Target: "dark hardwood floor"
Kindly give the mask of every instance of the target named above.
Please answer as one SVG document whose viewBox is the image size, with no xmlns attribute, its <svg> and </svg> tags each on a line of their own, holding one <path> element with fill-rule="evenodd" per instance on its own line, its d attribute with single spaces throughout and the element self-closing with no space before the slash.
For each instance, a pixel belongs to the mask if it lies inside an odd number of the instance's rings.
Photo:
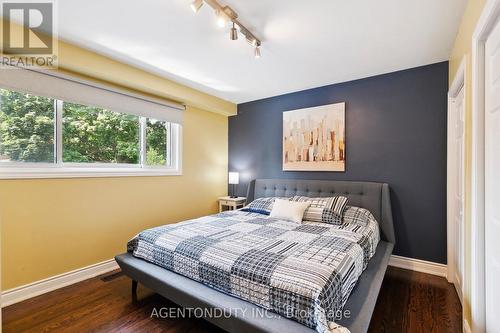
<svg viewBox="0 0 500 333">
<path fill-rule="evenodd" d="M 389 267 L 385 277 L 371 322 L 369 332 L 434 332 L 438 333 L 445 332 L 462 332 L 462 307 L 454 286 L 444 278 L 397 268 Z"/>
<path fill-rule="evenodd" d="M 176 305 L 141 286 L 138 289 L 138 298 L 136 302 L 131 301 L 130 280 L 117 272 L 94 278 L 2 309 L 4 332 L 158 332 L 181 333 L 221 332 L 223 331 L 203 320 L 194 318 L 176 319 L 167 319 L 151 318 L 154 309 L 176 307 Z M 370 332 L 462 332 L 461 307 L 458 297 L 453 287 L 443 278 L 390 267 L 385 277 L 383 285 L 371 323 Z"/>
</svg>

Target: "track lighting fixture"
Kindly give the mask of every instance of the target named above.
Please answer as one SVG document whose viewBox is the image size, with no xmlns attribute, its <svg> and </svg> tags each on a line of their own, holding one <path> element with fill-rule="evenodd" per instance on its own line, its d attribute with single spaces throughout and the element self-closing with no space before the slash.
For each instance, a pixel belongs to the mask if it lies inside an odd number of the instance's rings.
<svg viewBox="0 0 500 333">
<path fill-rule="evenodd" d="M 254 36 L 249 30 L 238 21 L 238 15 L 233 9 L 228 6 L 223 6 L 219 4 L 217 0 L 196 0 L 191 3 L 190 7 L 196 14 L 201 7 L 205 4 L 209 5 L 214 10 L 216 15 L 217 25 L 222 28 L 226 26 L 228 22 L 232 23 L 232 27 L 230 31 L 230 40 L 238 40 L 238 28 L 240 33 L 244 36 L 247 41 L 254 49 L 254 53 L 256 58 L 260 58 L 261 54 L 260 47 L 262 42 Z"/>
<path fill-rule="evenodd" d="M 254 47 L 257 45 L 257 40 L 254 38 L 250 36 L 247 36 L 246 40 L 248 44 L 249 44 Z"/>
<path fill-rule="evenodd" d="M 194 13 L 197 13 L 202 6 L 203 4 L 203 0 L 196 0 L 192 2 L 190 6 Z"/>
<path fill-rule="evenodd" d="M 238 38 L 238 32 L 235 26 L 235 24 L 233 21 L 232 27 L 230 31 L 230 39 L 233 40 L 237 40 Z"/>
</svg>

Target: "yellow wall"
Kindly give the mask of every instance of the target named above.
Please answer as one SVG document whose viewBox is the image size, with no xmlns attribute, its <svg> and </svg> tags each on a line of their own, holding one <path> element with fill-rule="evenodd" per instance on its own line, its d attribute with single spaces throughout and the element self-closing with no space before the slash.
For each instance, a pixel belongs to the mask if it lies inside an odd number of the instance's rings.
<svg viewBox="0 0 500 333">
<path fill-rule="evenodd" d="M 2 221 L 1 238 L 2 290 L 8 289 L 103 261 L 125 251 L 126 241 L 143 229 L 216 212 L 216 197 L 227 194 L 227 117 L 213 113 L 191 108 L 186 112 L 183 130 L 183 176 L 67 179 L 35 180 L 0 180 L 0 217 Z"/>
<path fill-rule="evenodd" d="M 187 105 L 222 114 L 227 116 L 236 115 L 237 111 L 237 105 L 221 99 L 185 86 L 139 69 L 124 64 L 64 42 L 59 42 L 59 68 L 69 72 L 83 75 L 87 77 L 94 78 L 130 89 L 181 102 Z M 127 73 L 126 77 L 123 72 Z"/>
<path fill-rule="evenodd" d="M 465 126 L 466 156 L 465 170 L 466 174 L 465 189 L 466 200 L 465 219 L 465 252 L 466 256 L 465 261 L 465 273 L 468 283 L 465 287 L 464 310 L 464 316 L 470 322 L 471 315 L 470 310 L 470 299 L 471 255 L 471 199 L 470 195 L 471 191 L 471 172 L 472 150 L 472 56 L 471 51 L 472 39 L 472 35 L 486 0 L 469 0 L 459 30 L 450 58 L 449 66 L 450 80 L 451 85 L 462 60 L 465 56 L 466 62 L 466 80 L 465 84 L 466 92 Z"/>
</svg>

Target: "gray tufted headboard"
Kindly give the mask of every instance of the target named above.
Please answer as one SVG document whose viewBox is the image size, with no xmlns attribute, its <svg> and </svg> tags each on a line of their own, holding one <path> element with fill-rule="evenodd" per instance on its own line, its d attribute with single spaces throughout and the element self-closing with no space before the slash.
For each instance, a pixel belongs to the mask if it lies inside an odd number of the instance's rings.
<svg viewBox="0 0 500 333">
<path fill-rule="evenodd" d="M 389 184 L 372 182 L 338 181 L 316 180 L 269 179 L 258 179 L 250 182 L 247 195 L 247 202 L 250 202 L 257 198 L 277 196 L 284 197 L 290 197 L 297 195 L 312 197 L 325 197 L 335 195 L 343 195 L 349 198 L 349 205 L 361 207 L 368 209 L 374 216 L 380 224 L 381 234 L 381 239 L 394 244 L 395 240 L 389 188 Z"/>
</svg>

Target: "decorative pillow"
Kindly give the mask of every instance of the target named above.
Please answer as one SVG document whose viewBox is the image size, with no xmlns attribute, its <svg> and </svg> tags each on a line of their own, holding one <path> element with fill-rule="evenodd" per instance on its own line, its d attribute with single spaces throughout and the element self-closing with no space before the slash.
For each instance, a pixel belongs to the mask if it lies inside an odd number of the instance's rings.
<svg viewBox="0 0 500 333">
<path fill-rule="evenodd" d="M 268 215 L 269 215 L 273 208 L 274 203 L 276 199 L 280 199 L 289 200 L 288 198 L 274 197 L 266 197 L 264 198 L 259 198 L 253 201 L 242 209 L 242 211 L 257 213 Z"/>
<path fill-rule="evenodd" d="M 344 212 L 343 221 L 347 224 L 351 223 L 352 224 L 356 224 L 362 226 L 367 226 L 370 220 L 377 222 L 375 218 L 370 211 L 364 208 L 352 206 L 347 206 Z"/>
<path fill-rule="evenodd" d="M 329 224 L 342 224 L 344 211 L 348 201 L 348 198 L 343 196 L 325 197 L 312 198 L 301 196 L 294 196 L 291 201 L 306 202 L 310 202 L 310 207 L 305 211 L 303 219 L 307 221 L 328 223 Z"/>
<path fill-rule="evenodd" d="M 280 199 L 275 199 L 274 205 L 270 214 L 270 217 L 273 217 L 288 220 L 297 223 L 301 223 L 306 209 L 310 206 L 310 202 L 302 202 L 292 201 Z"/>
</svg>

